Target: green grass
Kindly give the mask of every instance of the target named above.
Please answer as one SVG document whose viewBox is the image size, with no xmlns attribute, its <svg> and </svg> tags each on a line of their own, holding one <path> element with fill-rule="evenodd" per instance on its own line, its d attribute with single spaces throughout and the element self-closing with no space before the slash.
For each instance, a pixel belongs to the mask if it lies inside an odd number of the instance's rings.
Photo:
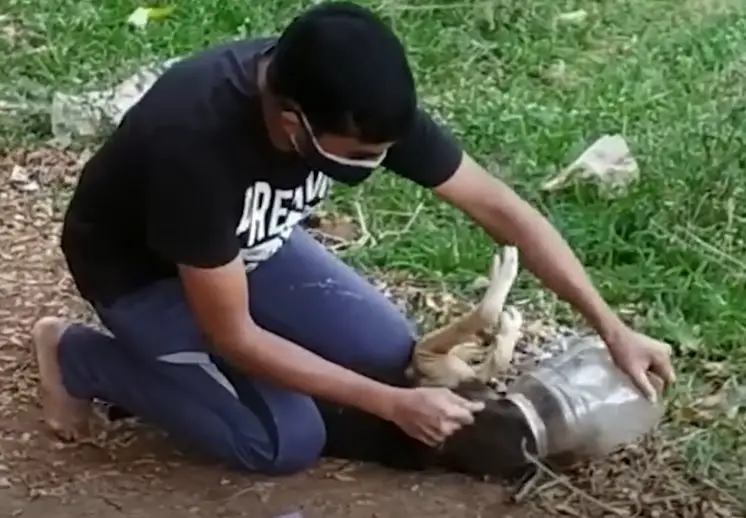
<svg viewBox="0 0 746 518">
<path fill-rule="evenodd" d="M 436 115 L 449 122 L 471 153 L 543 210 L 568 239 L 611 304 L 633 309 L 635 325 L 675 344 L 681 371 L 697 376 L 696 391 L 712 390 L 715 383 L 699 376 L 705 362 L 727 362 L 728 376 L 746 379 L 746 203 L 746 99 L 746 9 L 734 1 L 678 0 L 523 0 L 440 2 L 365 1 L 391 20 L 408 45 L 423 99 Z M 137 32 L 123 23 L 136 4 L 122 0 L 100 2 L 11 0 L 7 13 L 18 29 L 12 43 L 0 37 L 0 100 L 24 96 L 41 101 L 55 88 L 76 89 L 82 83 L 112 82 L 151 58 L 178 55 L 242 34 L 257 35 L 277 32 L 306 2 L 283 0 L 257 2 L 202 0 L 180 3 L 171 17 Z M 383 173 L 359 190 L 337 189 L 332 200 L 338 209 L 354 214 L 359 206 L 378 245 L 353 252 L 348 259 L 365 267 L 411 270 L 423 278 L 445 280 L 458 288 L 486 270 L 494 247 L 460 215 L 404 181 Z M 620 132 L 626 136 L 642 168 L 642 179 L 624 198 L 609 202 L 588 186 L 543 196 L 536 186 L 604 132 Z M 692 453 L 698 464 L 716 472 L 712 459 L 733 455 L 733 448 L 744 448 L 742 427 L 709 430 Z M 38 114 L 3 122 L 5 143 L 47 137 L 48 127 Z M 558 13 L 587 8 L 588 20 L 578 24 L 555 22 Z M 529 297 L 536 282 L 524 277 L 520 286 Z M 406 233 L 395 232 L 412 219 Z"/>
</svg>

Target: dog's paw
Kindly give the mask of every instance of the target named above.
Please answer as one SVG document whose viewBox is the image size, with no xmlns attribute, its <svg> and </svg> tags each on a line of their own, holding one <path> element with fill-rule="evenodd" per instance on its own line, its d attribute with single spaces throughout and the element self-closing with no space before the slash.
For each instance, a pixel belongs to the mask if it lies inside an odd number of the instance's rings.
<svg viewBox="0 0 746 518">
<path fill-rule="evenodd" d="M 489 286 L 480 304 L 479 313 L 482 319 L 491 325 L 494 325 L 498 323 L 510 291 L 517 276 L 518 270 L 518 250 L 514 247 L 505 247 L 502 256 L 497 254 L 494 256 Z"/>
<path fill-rule="evenodd" d="M 491 275 L 491 279 L 494 284 L 505 286 L 512 286 L 517 276 L 519 264 L 518 249 L 512 246 L 507 246 L 503 248 L 502 255 L 496 254 L 495 253 Z"/>
<path fill-rule="evenodd" d="M 502 336 L 514 336 L 520 334 L 523 323 L 523 317 L 521 312 L 516 308 L 512 306 L 506 306 L 500 316 L 499 329 L 498 334 Z"/>
</svg>

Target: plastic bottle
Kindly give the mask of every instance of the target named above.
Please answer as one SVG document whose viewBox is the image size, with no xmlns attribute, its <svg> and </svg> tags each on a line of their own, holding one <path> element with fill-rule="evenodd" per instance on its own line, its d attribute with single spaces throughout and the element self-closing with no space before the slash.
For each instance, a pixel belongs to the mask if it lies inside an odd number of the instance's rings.
<svg viewBox="0 0 746 518">
<path fill-rule="evenodd" d="M 653 404 L 636 388 L 631 379 L 616 367 L 604 343 L 599 337 L 591 335 L 574 338 L 565 352 L 520 377 L 509 389 L 508 397 L 519 402 L 527 417 L 533 424 L 541 456 L 571 458 L 605 456 L 621 446 L 633 442 L 652 430 L 663 416 L 664 408 L 660 403 Z"/>
</svg>

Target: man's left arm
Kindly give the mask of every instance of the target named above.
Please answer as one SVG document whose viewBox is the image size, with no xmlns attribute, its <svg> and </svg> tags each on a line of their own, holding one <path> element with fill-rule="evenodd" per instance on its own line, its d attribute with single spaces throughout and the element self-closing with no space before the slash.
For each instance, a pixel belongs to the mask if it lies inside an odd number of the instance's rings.
<svg viewBox="0 0 746 518">
<path fill-rule="evenodd" d="M 417 121 L 409 135 L 390 150 L 388 159 L 384 164 L 394 172 L 432 190 L 439 197 L 463 212 L 485 230 L 497 243 L 514 245 L 520 250 L 522 264 L 548 288 L 579 311 L 604 340 L 617 363 L 649 398 L 654 399 L 657 394 L 648 376 L 652 371 L 666 383 L 673 383 L 675 376 L 670 360 L 670 346 L 631 330 L 611 309 L 598 292 L 574 253 L 556 229 L 541 213 L 515 193 L 508 185 L 488 173 L 463 151 L 454 137 L 444 128 L 435 123 L 424 111 L 419 111 Z"/>
<path fill-rule="evenodd" d="M 481 227 L 499 244 L 516 246 L 520 250 L 521 263 L 548 288 L 579 311 L 608 344 L 615 344 L 626 326 L 610 308 L 595 288 L 577 257 L 553 225 L 535 208 L 519 196 L 505 183 L 489 174 L 464 152 L 462 161 L 455 173 L 447 180 L 433 189 L 436 195 L 462 211 Z"/>
</svg>

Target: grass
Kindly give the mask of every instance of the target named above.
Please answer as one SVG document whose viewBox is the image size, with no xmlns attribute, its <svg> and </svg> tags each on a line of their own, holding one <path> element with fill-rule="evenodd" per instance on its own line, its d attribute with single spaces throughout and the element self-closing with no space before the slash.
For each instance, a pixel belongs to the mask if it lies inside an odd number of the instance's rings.
<svg viewBox="0 0 746 518">
<path fill-rule="evenodd" d="M 543 210 L 570 242 L 611 304 L 631 309 L 635 325 L 674 344 L 683 375 L 680 391 L 691 395 L 716 390 L 726 377 L 746 379 L 746 237 L 746 206 L 739 203 L 746 195 L 746 7 L 728 0 L 519 0 L 442 2 L 366 0 L 392 22 L 408 46 L 424 102 L 459 135 L 470 152 Z M 137 4 L 127 0 L 87 1 L 11 0 L 0 26 L 0 100 L 31 99 L 42 103 L 54 89 L 76 89 L 85 83 L 107 83 L 124 76 L 145 60 L 182 54 L 236 36 L 276 33 L 306 2 L 287 0 L 244 2 L 234 0 L 180 2 L 170 18 L 137 32 L 123 22 Z M 360 266 L 410 270 L 425 279 L 445 280 L 458 289 L 485 270 L 494 246 L 462 216 L 434 201 L 431 195 L 385 173 L 358 190 L 338 188 L 332 199 L 338 209 L 351 212 L 358 203 L 374 236 L 382 236 L 376 246 L 354 252 L 349 259 Z M 598 136 L 613 132 L 623 132 L 641 165 L 643 179 L 623 198 L 609 202 L 588 186 L 543 196 L 536 187 Z M 689 449 L 699 467 L 712 474 L 743 444 L 743 427 L 711 426 Z M 45 138 L 49 131 L 45 118 L 36 113 L 3 121 L 5 143 Z M 558 22 L 558 14 L 582 8 L 589 14 L 582 23 Z M 722 365 L 726 374 L 714 379 L 704 376 L 705 366 Z M 535 282 L 524 275 L 521 286 L 527 296 L 535 294 Z M 418 209 L 406 234 L 387 233 L 407 223 Z M 563 304 L 554 306 L 560 316 L 570 316 Z M 728 476 L 742 474 L 737 463 Z"/>
</svg>

